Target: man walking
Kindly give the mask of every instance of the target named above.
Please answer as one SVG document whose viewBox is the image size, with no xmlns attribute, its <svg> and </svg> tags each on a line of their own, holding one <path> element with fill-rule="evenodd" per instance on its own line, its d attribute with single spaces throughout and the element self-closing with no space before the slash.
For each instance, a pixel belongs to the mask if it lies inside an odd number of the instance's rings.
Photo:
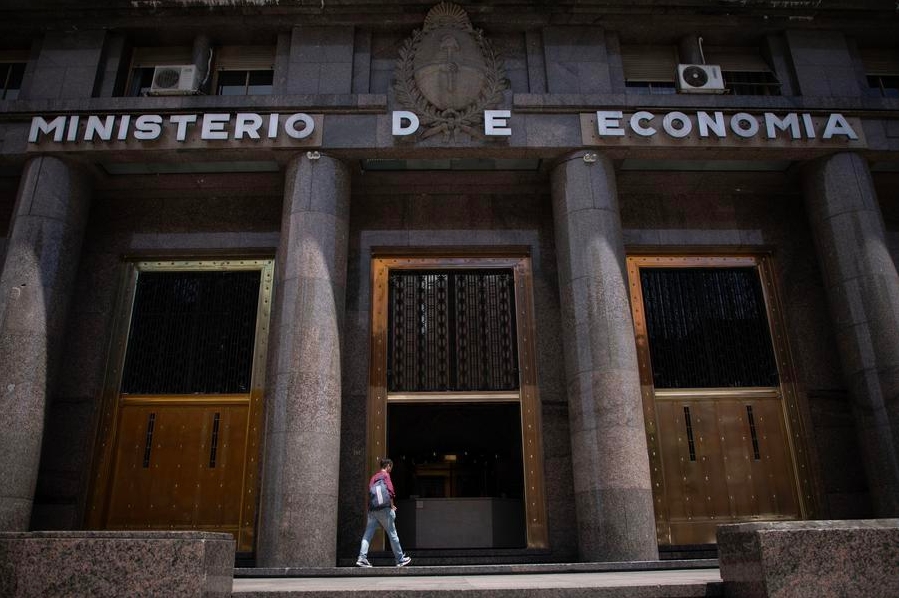
<svg viewBox="0 0 900 598">
<path fill-rule="evenodd" d="M 385 458 L 380 461 L 380 471 L 374 474 L 369 481 L 369 505 L 366 528 L 362 540 L 359 554 L 356 565 L 362 567 L 371 567 L 367 557 L 370 542 L 379 524 L 387 534 L 398 568 L 411 563 L 411 558 L 403 553 L 395 526 L 396 508 L 394 502 L 395 494 L 390 474 L 393 467 L 392 459 Z M 384 496 L 385 490 L 388 496 Z"/>
</svg>

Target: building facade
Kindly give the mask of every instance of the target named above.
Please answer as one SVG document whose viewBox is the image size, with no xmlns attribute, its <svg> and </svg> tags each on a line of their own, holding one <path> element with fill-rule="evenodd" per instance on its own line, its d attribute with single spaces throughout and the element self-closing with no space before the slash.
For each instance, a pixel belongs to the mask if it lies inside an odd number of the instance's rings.
<svg viewBox="0 0 900 598">
<path fill-rule="evenodd" d="M 447 561 L 647 561 L 711 545 L 717 524 L 741 521 L 897 517 L 898 392 L 897 15 L 893 2 L 466 2 L 460 3 L 343 1 L 147 2 L 5 2 L 0 45 L 0 236 L 0 450 L 3 454 L 0 529 L 194 529 L 232 532 L 240 554 L 261 566 L 332 566 L 355 557 L 365 515 L 365 483 L 383 456 L 394 458 L 400 538 L 410 553 Z"/>
</svg>

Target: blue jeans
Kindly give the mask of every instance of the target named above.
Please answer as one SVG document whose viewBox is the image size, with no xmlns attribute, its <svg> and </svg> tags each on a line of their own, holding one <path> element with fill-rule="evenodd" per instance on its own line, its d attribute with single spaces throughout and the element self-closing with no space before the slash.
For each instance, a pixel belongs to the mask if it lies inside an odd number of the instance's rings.
<svg viewBox="0 0 900 598">
<path fill-rule="evenodd" d="M 369 545 L 379 524 L 386 531 L 395 559 L 398 564 L 403 557 L 403 554 L 396 529 L 395 524 L 396 515 L 394 510 L 390 508 L 382 508 L 384 509 L 368 510 L 367 523 L 361 544 L 359 556 L 363 557 L 367 557 Z"/>
</svg>

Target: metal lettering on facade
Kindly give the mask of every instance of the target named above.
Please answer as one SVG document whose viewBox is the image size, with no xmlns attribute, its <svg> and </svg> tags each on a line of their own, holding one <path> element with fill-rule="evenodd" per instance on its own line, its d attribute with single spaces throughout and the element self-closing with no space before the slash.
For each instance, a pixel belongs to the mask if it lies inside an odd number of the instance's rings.
<svg viewBox="0 0 900 598">
<path fill-rule="evenodd" d="M 856 147 L 865 146 L 860 119 L 846 117 L 838 113 L 819 115 L 793 112 L 781 115 L 770 112 L 755 114 L 745 112 L 727 113 L 723 111 L 698 111 L 690 112 L 674 111 L 658 114 L 647 111 L 638 111 L 629 114 L 619 110 L 599 111 L 581 114 L 582 140 L 586 145 L 641 146 L 666 146 L 690 144 L 701 146 L 712 144 L 720 146 L 789 144 L 807 142 L 842 143 Z"/>
<path fill-rule="evenodd" d="M 68 149 L 114 149 L 123 145 L 132 149 L 149 148 L 209 147 L 209 142 L 246 143 L 276 147 L 317 147 L 321 145 L 323 116 L 299 112 L 287 115 L 278 113 L 264 114 L 241 112 L 229 113 L 73 115 L 32 116 L 28 139 L 32 150 L 46 149 L 49 144 L 69 145 Z M 702 146 L 713 144 L 722 147 L 807 144 L 831 145 L 838 143 L 854 147 L 865 147 L 865 141 L 860 120 L 837 113 L 822 115 L 791 112 L 787 114 L 709 111 L 655 113 L 646 111 L 599 110 L 580 114 L 581 142 L 586 145 L 643 147 Z M 484 139 L 512 136 L 517 122 L 511 110 L 482 110 L 480 136 Z M 391 133 L 394 138 L 417 138 L 421 126 L 426 126 L 415 112 L 404 110 L 391 111 Z"/>
<path fill-rule="evenodd" d="M 286 115 L 277 113 L 263 114 L 241 112 L 234 114 L 229 113 L 157 114 L 63 115 L 51 117 L 32 116 L 28 139 L 29 144 L 45 147 L 47 143 L 78 144 L 84 149 L 106 147 L 132 146 L 175 147 L 215 141 L 232 142 L 250 141 L 277 146 L 318 146 L 321 142 L 321 115 L 310 115 L 302 112 Z"/>
</svg>

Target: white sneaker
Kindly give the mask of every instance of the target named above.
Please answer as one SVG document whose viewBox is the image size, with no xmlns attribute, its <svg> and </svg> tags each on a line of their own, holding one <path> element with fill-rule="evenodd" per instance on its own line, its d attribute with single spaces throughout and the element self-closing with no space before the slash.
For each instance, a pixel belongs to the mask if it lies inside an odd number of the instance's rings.
<svg viewBox="0 0 900 598">
<path fill-rule="evenodd" d="M 403 555 L 403 556 L 396 566 L 401 567 L 405 566 L 411 562 L 411 558 L 407 555 Z"/>
<path fill-rule="evenodd" d="M 369 568 L 372 567 L 372 566 L 365 556 L 359 556 L 356 562 L 356 566 L 361 567 Z"/>
</svg>

